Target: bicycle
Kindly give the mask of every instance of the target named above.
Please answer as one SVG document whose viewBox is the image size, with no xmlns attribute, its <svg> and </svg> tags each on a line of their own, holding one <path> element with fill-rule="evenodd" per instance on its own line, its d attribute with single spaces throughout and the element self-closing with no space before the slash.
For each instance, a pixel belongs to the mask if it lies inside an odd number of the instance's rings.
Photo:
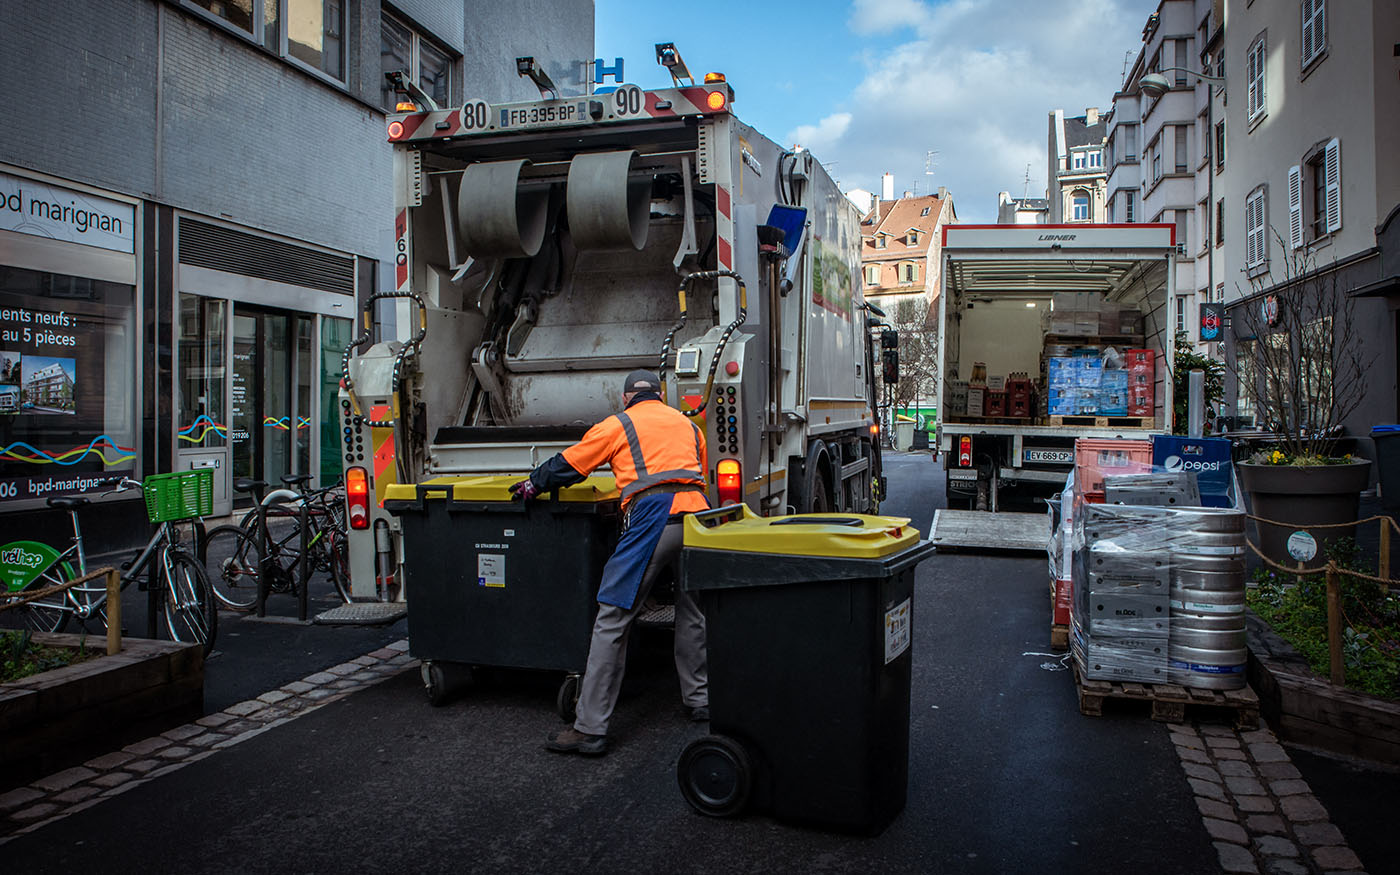
<svg viewBox="0 0 1400 875">
<path fill-rule="evenodd" d="M 266 580 L 266 594 L 291 593 L 300 596 L 302 574 L 328 573 L 339 597 L 348 604 L 351 600 L 344 500 L 338 485 L 315 490 L 305 489 L 311 475 L 288 475 L 280 478 L 287 487 L 301 486 L 303 492 L 281 488 L 263 496 L 266 482 L 239 478 L 233 484 L 235 490 L 254 494 L 254 507 L 239 525 L 221 525 L 206 534 L 200 551 L 217 599 L 235 610 L 250 610 L 258 604 L 261 584 Z M 303 518 L 306 522 L 306 548 L 302 546 Z"/>
<path fill-rule="evenodd" d="M 118 486 L 103 495 L 115 494 L 140 487 L 146 495 L 148 515 L 159 526 L 141 552 L 120 566 L 122 590 L 149 571 L 159 591 L 159 603 L 172 641 L 201 643 L 206 657 L 212 650 L 217 632 L 217 612 L 211 585 L 200 562 L 182 544 L 176 523 L 198 515 L 187 510 L 171 513 L 167 493 L 180 489 L 206 472 L 179 472 L 175 474 L 153 475 L 140 482 L 123 477 L 107 481 Z M 70 546 L 62 552 L 35 542 L 17 542 L 0 547 L 0 551 L 23 550 L 38 560 L 32 563 L 39 568 L 26 583 L 3 594 L 7 601 L 16 601 L 31 593 L 87 575 L 87 564 L 78 511 L 91 503 L 86 496 L 59 496 L 47 498 L 48 507 L 68 512 L 74 532 Z M 96 616 L 106 629 L 107 622 L 105 581 L 97 579 L 13 608 L 26 629 L 59 633 L 73 617 L 82 623 Z"/>
</svg>

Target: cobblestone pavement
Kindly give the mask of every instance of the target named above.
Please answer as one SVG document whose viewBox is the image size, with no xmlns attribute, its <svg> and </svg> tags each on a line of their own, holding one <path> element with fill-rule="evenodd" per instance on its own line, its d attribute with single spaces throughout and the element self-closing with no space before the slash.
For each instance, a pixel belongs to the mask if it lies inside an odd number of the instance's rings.
<svg viewBox="0 0 1400 875">
<path fill-rule="evenodd" d="M 1354 875 L 1362 871 L 1362 864 L 1311 790 L 1273 733 L 1267 729 L 1239 732 L 1223 726 L 1181 724 L 1169 730 L 1207 830 L 1218 853 L 1222 871 L 1229 873 L 1266 873 L 1270 875 L 1312 875 L 1316 873 L 1345 872 Z"/>
<path fill-rule="evenodd" d="M 0 795 L 0 845 L 188 765 L 418 665 L 418 661 L 407 654 L 408 640 L 404 639 L 340 665 L 336 665 L 194 721 L 88 761 L 84 765 L 61 771 Z"/>
</svg>

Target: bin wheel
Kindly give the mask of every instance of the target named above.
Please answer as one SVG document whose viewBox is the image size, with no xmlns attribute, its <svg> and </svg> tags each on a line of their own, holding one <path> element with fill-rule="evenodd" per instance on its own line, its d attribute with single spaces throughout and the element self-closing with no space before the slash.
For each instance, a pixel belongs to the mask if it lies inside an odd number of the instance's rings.
<svg viewBox="0 0 1400 875">
<path fill-rule="evenodd" d="M 568 674 L 562 682 L 556 700 L 556 710 L 561 719 L 567 723 L 572 723 L 576 718 L 581 685 L 581 676 L 577 674 Z"/>
<path fill-rule="evenodd" d="M 751 757 L 741 743 L 727 736 L 711 734 L 691 742 L 682 753 L 677 768 L 680 789 L 687 802 L 700 813 L 712 817 L 729 817 L 739 815 L 747 806 L 752 791 L 754 772 Z"/>
<path fill-rule="evenodd" d="M 472 674 L 469 666 L 457 664 L 426 661 L 421 666 L 420 672 L 430 704 L 435 707 L 443 705 L 461 688 L 472 683 Z"/>
</svg>

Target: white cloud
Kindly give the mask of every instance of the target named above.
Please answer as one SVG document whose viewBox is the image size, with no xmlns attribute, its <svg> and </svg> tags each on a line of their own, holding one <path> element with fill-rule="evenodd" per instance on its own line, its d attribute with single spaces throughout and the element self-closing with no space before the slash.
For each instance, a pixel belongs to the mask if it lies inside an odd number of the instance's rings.
<svg viewBox="0 0 1400 875">
<path fill-rule="evenodd" d="M 854 0 L 849 23 L 852 30 L 859 34 L 871 34 L 888 32 L 911 26 L 917 26 L 927 21 L 929 13 L 928 7 L 917 0 Z"/>
<path fill-rule="evenodd" d="M 1075 116 L 1091 105 L 1107 112 L 1122 76 L 1124 53 L 1140 49 L 1140 27 L 1150 10 L 1147 3 L 1124 0 L 1085 0 L 1053 3 L 1042 0 L 954 0 L 929 7 L 911 0 L 888 3 L 854 0 L 851 28 L 861 34 L 855 23 L 865 13 L 882 27 L 912 27 L 910 39 L 868 60 L 865 79 L 821 120 L 795 128 L 787 140 L 807 144 L 822 162 L 837 163 L 842 187 L 878 190 L 881 173 L 894 172 L 896 192 L 916 188 L 924 194 L 941 185 L 952 191 L 962 221 L 994 221 L 998 190 L 1022 194 L 1028 163 L 1030 167 L 1030 197 L 1045 195 L 1047 115 L 1058 107 Z M 933 177 L 925 176 L 925 154 L 937 150 Z"/>
<path fill-rule="evenodd" d="M 802 125 L 793 130 L 788 137 L 788 142 L 802 145 L 807 149 L 818 153 L 831 148 L 843 138 L 849 127 L 853 117 L 849 112 L 838 112 L 823 118 L 817 125 Z"/>
</svg>

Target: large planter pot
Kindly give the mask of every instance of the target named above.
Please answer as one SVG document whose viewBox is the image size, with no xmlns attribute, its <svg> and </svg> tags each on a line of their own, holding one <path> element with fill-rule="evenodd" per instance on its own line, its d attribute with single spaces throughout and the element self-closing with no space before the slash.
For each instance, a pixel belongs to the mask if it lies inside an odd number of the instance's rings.
<svg viewBox="0 0 1400 875">
<path fill-rule="evenodd" d="M 1291 566 L 1298 562 L 1288 553 L 1287 542 L 1292 533 L 1302 530 L 1311 534 L 1318 544 L 1317 558 L 1306 563 L 1310 568 L 1319 565 L 1328 545 L 1339 539 L 1356 535 L 1354 527 L 1326 528 L 1320 526 L 1350 522 L 1357 519 L 1359 511 L 1359 495 L 1369 484 L 1370 460 L 1358 460 L 1346 464 L 1309 466 L 1266 465 L 1239 463 L 1237 468 L 1243 490 L 1249 495 L 1251 511 L 1256 517 L 1288 524 L 1283 526 L 1257 523 L 1260 550 L 1272 561 Z"/>
</svg>

